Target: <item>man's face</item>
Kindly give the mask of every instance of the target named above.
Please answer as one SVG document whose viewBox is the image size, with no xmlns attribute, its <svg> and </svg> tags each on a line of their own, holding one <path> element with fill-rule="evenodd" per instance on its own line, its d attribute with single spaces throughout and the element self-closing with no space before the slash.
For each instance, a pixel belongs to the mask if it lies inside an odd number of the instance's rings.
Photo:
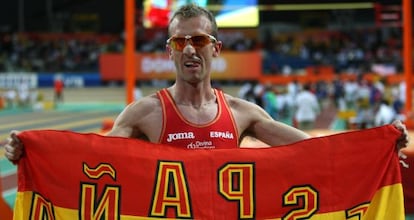
<svg viewBox="0 0 414 220">
<path fill-rule="evenodd" d="M 174 62 L 177 73 L 177 80 L 182 80 L 191 83 L 197 83 L 206 80 L 210 80 L 211 66 L 213 58 L 219 55 L 221 47 L 221 42 L 212 40 L 206 43 L 206 45 L 201 47 L 195 43 L 193 44 L 191 37 L 198 36 L 208 36 L 211 32 L 211 22 L 204 16 L 200 16 L 188 19 L 176 18 L 170 23 L 170 37 L 187 37 L 185 44 L 182 48 L 173 48 L 171 44 L 167 44 L 167 49 L 170 57 Z"/>
</svg>

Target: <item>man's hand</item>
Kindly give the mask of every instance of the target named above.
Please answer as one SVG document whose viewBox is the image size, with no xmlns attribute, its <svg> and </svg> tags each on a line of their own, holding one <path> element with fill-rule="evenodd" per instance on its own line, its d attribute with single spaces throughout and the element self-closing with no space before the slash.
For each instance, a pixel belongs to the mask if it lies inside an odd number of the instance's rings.
<svg viewBox="0 0 414 220">
<path fill-rule="evenodd" d="M 7 138 L 7 142 L 4 146 L 5 150 L 5 157 L 12 162 L 15 162 L 19 160 L 23 154 L 23 145 L 21 141 L 17 138 L 18 131 L 13 130 L 13 131 L 10 132 L 10 136 Z"/>
<path fill-rule="evenodd" d="M 401 135 L 397 140 L 396 146 L 398 151 L 398 155 L 400 159 L 400 162 L 403 167 L 407 168 L 410 166 L 403 160 L 407 158 L 407 156 L 400 150 L 407 147 L 409 142 L 409 137 L 408 132 L 405 125 L 400 121 L 399 120 L 395 120 L 392 124 L 399 130 L 401 131 Z"/>
<path fill-rule="evenodd" d="M 392 124 L 399 130 L 401 131 L 401 135 L 397 140 L 396 146 L 398 150 L 401 150 L 403 148 L 407 147 L 409 142 L 409 137 L 407 129 L 405 125 L 399 120 L 395 120 Z"/>
</svg>

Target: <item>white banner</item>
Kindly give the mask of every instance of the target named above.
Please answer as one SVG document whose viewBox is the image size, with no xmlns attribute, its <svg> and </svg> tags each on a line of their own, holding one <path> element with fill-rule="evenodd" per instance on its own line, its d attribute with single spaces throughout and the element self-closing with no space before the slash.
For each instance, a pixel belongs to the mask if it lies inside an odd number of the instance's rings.
<svg viewBox="0 0 414 220">
<path fill-rule="evenodd" d="M 23 86 L 27 86 L 29 89 L 38 88 L 37 81 L 38 83 L 37 74 L 33 72 L 12 72 L 14 73 L 8 72 L 1 72 L 0 75 L 0 89 L 9 89 L 13 88 L 15 89 Z"/>
</svg>

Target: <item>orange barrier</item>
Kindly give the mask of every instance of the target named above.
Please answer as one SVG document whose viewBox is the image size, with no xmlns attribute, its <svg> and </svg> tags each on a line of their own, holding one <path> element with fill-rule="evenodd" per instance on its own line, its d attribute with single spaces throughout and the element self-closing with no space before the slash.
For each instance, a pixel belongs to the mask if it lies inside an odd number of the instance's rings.
<svg viewBox="0 0 414 220">
<path fill-rule="evenodd" d="M 212 67 L 212 79 L 217 80 L 257 80 L 260 76 L 261 68 L 261 57 L 259 51 L 253 51 L 251 52 L 224 52 L 220 54 L 220 58 L 214 59 Z M 136 66 L 135 77 L 141 80 L 162 79 L 171 80 L 175 78 L 175 71 L 173 62 L 169 58 L 167 53 L 137 53 L 134 58 Z M 120 53 L 102 53 L 99 58 L 99 66 L 101 79 L 104 81 L 124 81 L 125 75 L 125 56 Z"/>
<path fill-rule="evenodd" d="M 108 119 L 104 119 L 102 123 L 101 132 L 100 130 L 99 134 L 104 135 L 112 129 L 114 122 L 114 120 L 109 118 Z"/>
<path fill-rule="evenodd" d="M 258 80 L 262 83 L 282 84 L 286 84 L 295 80 L 301 83 L 307 83 L 309 82 L 314 83 L 320 81 L 325 81 L 329 82 L 336 79 L 347 80 L 357 80 L 357 75 L 352 73 L 334 73 L 332 68 L 329 66 L 322 66 L 320 67 L 315 66 L 306 68 L 306 74 L 300 75 L 283 75 L 279 73 L 269 74 L 265 75 L 261 75 Z M 397 84 L 404 81 L 404 74 L 400 73 L 397 73 L 393 75 L 385 76 L 381 76 L 375 73 L 365 73 L 362 78 L 371 82 L 381 79 L 385 80 L 389 85 Z"/>
</svg>

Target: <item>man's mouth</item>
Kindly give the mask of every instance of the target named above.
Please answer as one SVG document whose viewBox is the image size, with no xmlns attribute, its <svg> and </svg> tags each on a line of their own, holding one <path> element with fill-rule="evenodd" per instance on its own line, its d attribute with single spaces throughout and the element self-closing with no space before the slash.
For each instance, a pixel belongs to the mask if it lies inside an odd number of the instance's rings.
<svg viewBox="0 0 414 220">
<path fill-rule="evenodd" d="M 201 64 L 200 63 L 192 61 L 187 61 L 189 62 L 185 62 L 184 65 L 184 66 L 189 68 L 193 67 L 197 67 Z"/>
</svg>

